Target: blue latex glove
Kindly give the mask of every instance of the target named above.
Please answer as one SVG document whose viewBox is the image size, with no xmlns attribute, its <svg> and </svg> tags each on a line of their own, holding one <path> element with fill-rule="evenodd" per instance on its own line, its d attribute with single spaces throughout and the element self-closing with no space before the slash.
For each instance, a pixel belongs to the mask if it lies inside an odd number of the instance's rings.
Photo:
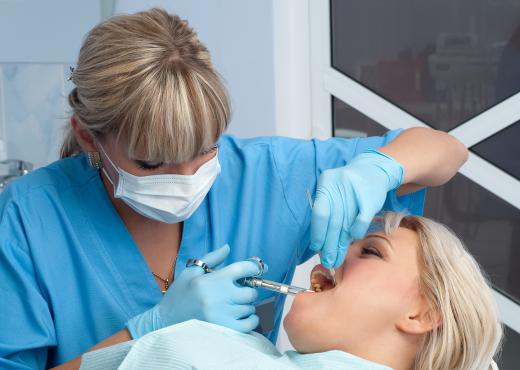
<svg viewBox="0 0 520 370">
<path fill-rule="evenodd" d="M 338 267 L 342 264 L 352 239 L 359 239 L 363 238 L 374 216 L 382 209 L 388 192 L 399 187 L 403 177 L 403 166 L 386 154 L 372 150 L 357 155 L 347 166 L 324 171 L 318 180 L 311 222 L 311 249 L 321 254 L 321 263 L 325 268 Z"/>
<path fill-rule="evenodd" d="M 252 303 L 258 298 L 258 292 L 253 288 L 240 286 L 236 283 L 238 279 L 255 275 L 259 273 L 259 268 L 256 263 L 249 261 L 237 262 L 211 273 L 205 274 L 202 268 L 198 266 L 192 266 L 185 269 L 175 281 L 158 304 L 149 310 L 130 319 L 126 325 L 133 338 L 136 339 L 150 332 L 178 323 L 192 319 L 196 319 L 224 326 L 245 333 L 252 331 L 258 326 L 259 319 L 255 312 L 255 307 Z M 225 245 L 219 249 L 208 254 L 201 258 L 210 268 L 214 268 L 223 262 L 230 251 L 229 245 Z"/>
</svg>

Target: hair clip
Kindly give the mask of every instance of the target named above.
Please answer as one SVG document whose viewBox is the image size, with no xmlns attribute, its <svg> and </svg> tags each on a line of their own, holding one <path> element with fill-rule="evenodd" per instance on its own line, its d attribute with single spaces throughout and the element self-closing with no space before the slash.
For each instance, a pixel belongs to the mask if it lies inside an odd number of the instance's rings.
<svg viewBox="0 0 520 370">
<path fill-rule="evenodd" d="M 70 73 L 68 79 L 67 77 L 67 81 L 73 81 L 73 75 L 75 68 L 71 66 L 68 68 L 70 69 Z"/>
</svg>

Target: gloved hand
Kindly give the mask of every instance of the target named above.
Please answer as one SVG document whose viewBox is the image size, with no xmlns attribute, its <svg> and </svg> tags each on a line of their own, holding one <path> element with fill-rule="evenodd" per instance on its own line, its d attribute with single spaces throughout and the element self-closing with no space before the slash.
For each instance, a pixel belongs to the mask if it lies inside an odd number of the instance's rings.
<svg viewBox="0 0 520 370">
<path fill-rule="evenodd" d="M 259 319 L 255 312 L 255 307 L 252 303 L 258 298 L 258 292 L 253 288 L 241 286 L 235 283 L 238 279 L 255 275 L 259 273 L 259 268 L 257 264 L 251 261 L 237 262 L 211 273 L 205 274 L 203 269 L 198 266 L 192 266 L 185 269 L 173 283 L 159 303 L 149 310 L 130 319 L 126 324 L 134 340 L 148 333 L 164 327 L 192 319 L 197 319 L 224 326 L 242 332 L 250 332 L 258 326 Z M 211 268 L 214 268 L 223 262 L 229 253 L 230 249 L 228 244 L 200 258 Z"/>
<path fill-rule="evenodd" d="M 325 268 L 338 267 L 342 264 L 352 239 L 359 239 L 363 238 L 374 216 L 382 209 L 388 192 L 400 186 L 403 178 L 403 166 L 386 154 L 374 150 L 370 150 L 356 156 L 347 166 L 324 171 L 319 178 L 317 186 L 311 221 L 311 249 L 321 254 L 321 263 Z"/>
</svg>

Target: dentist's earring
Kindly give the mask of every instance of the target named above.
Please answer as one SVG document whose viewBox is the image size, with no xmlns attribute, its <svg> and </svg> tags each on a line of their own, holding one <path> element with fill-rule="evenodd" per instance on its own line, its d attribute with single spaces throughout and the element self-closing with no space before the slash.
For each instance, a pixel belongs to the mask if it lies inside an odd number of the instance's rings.
<svg viewBox="0 0 520 370">
<path fill-rule="evenodd" d="M 98 151 L 88 151 L 87 154 L 89 163 L 92 168 L 99 170 L 103 167 L 102 162 L 100 155 Z"/>
</svg>

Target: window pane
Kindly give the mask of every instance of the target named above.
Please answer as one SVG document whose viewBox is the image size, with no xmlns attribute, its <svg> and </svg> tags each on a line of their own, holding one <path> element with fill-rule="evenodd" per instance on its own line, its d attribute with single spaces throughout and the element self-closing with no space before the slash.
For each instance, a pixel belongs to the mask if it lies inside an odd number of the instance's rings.
<svg viewBox="0 0 520 370">
<path fill-rule="evenodd" d="M 334 136 L 341 137 L 352 137 L 381 136 L 389 130 L 340 100 L 332 96 L 333 122 Z"/>
<path fill-rule="evenodd" d="M 405 0 L 386 1 L 374 0 L 331 0 L 332 30 L 332 63 L 335 68 L 356 80 L 430 125 L 448 131 L 520 90 L 520 1 L 458 0 L 423 1 Z"/>
<path fill-rule="evenodd" d="M 471 150 L 511 175 L 520 180 L 520 150 L 518 147 L 520 140 L 520 122 L 517 122 L 480 143 L 472 147 Z"/>
</svg>

